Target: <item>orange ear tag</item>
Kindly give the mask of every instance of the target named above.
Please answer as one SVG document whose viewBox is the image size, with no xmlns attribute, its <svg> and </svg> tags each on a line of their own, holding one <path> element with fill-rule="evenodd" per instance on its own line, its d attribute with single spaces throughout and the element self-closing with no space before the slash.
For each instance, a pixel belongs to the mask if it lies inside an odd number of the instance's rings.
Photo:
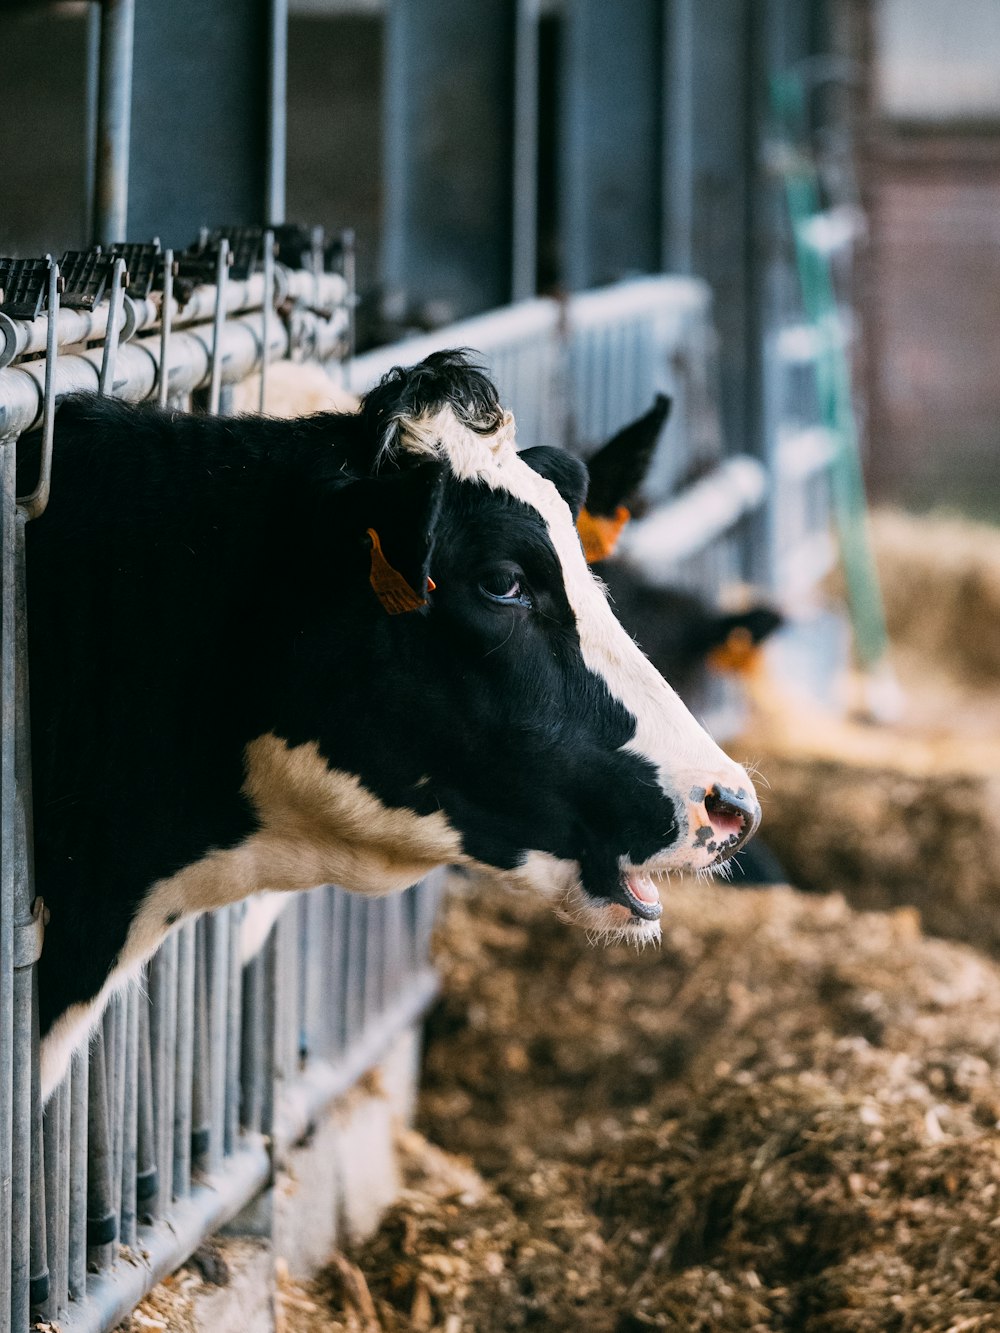
<svg viewBox="0 0 1000 1333">
<path fill-rule="evenodd" d="M 371 542 L 371 556 L 370 583 L 385 611 L 391 615 L 401 614 L 419 609 L 427 604 L 426 600 L 418 596 L 402 575 L 390 565 L 382 550 L 379 536 L 375 529 L 369 527 L 367 534 Z"/>
<path fill-rule="evenodd" d="M 630 512 L 625 506 L 618 506 L 613 517 L 597 516 L 593 515 L 585 508 L 581 509 L 576 525 L 588 564 L 597 563 L 607 558 L 614 552 L 623 529 L 630 518 Z"/>
<path fill-rule="evenodd" d="M 748 675 L 752 674 L 758 666 L 761 660 L 760 648 L 754 643 L 750 630 L 740 627 L 731 631 L 725 643 L 709 652 L 707 660 L 710 666 L 717 671 Z"/>
</svg>

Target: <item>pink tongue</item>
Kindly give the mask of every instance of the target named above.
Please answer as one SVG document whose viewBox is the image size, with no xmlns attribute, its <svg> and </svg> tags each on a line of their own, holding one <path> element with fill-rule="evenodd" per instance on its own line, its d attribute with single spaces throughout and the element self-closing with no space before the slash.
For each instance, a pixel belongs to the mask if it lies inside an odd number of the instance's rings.
<svg viewBox="0 0 1000 1333">
<path fill-rule="evenodd" d="M 636 898 L 645 903 L 652 904 L 659 902 L 659 894 L 650 879 L 644 876 L 630 875 L 627 880 L 630 891 Z"/>
</svg>

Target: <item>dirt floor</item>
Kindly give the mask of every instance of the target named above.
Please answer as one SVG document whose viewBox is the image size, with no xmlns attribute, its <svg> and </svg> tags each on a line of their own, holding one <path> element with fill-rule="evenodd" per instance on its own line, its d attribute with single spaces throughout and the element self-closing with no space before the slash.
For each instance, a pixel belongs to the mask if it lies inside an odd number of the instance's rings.
<svg viewBox="0 0 1000 1333">
<path fill-rule="evenodd" d="M 666 937 L 660 950 L 596 949 L 531 899 L 465 890 L 450 903 L 440 935 L 445 990 L 430 1024 L 418 1133 L 402 1141 L 406 1189 L 373 1239 L 344 1257 L 309 1288 L 288 1288 L 295 1329 L 496 1331 L 527 1328 L 623 1333 L 641 1329 L 859 1331 L 1000 1329 L 1000 969 L 963 946 L 922 937 L 914 912 L 858 915 L 838 899 L 678 884 L 666 893 Z"/>
</svg>

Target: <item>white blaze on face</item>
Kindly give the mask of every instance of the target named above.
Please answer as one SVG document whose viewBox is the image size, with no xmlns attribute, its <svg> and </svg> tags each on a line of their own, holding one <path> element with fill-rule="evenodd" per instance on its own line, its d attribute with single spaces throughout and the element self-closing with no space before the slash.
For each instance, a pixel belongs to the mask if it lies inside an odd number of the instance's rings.
<svg viewBox="0 0 1000 1333">
<path fill-rule="evenodd" d="M 508 412 L 499 431 L 490 436 L 479 435 L 461 422 L 447 406 L 434 415 L 398 422 L 400 447 L 417 454 L 446 456 L 455 476 L 504 490 L 537 510 L 545 522 L 562 569 L 565 592 L 575 616 L 584 664 L 605 682 L 611 695 L 636 718 L 636 733 L 626 747 L 655 766 L 661 786 L 674 803 L 681 826 L 679 846 L 657 861 L 664 867 L 689 865 L 685 811 L 692 788 L 704 789 L 714 782 L 751 791 L 752 785 L 744 770 L 723 753 L 618 622 L 599 582 L 585 560 L 571 512 L 554 485 L 521 460 L 514 447 L 514 421 Z"/>
</svg>

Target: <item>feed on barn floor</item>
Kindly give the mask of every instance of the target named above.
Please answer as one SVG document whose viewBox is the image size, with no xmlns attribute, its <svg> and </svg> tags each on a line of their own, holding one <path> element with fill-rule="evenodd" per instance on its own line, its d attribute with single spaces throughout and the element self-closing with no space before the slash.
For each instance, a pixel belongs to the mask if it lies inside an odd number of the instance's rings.
<svg viewBox="0 0 1000 1333">
<path fill-rule="evenodd" d="M 405 1190 L 372 1240 L 351 1250 L 385 1333 L 456 1326 L 486 1333 L 525 1328 L 605 1333 L 660 1328 L 689 1333 L 940 1333 L 947 1328 L 995 1329 L 1000 1300 L 996 1237 L 1000 1198 L 997 1122 L 1000 1117 L 1000 968 L 965 947 L 922 937 L 915 913 L 857 914 L 836 898 L 678 884 L 660 953 L 595 955 L 577 935 L 559 930 L 528 896 L 459 893 L 450 899 L 438 940 L 445 990 L 430 1025 L 418 1127 L 435 1145 L 404 1139 Z M 357 1311 L 338 1267 L 307 1290 L 327 1310 L 309 1330 L 356 1328 Z"/>
</svg>

